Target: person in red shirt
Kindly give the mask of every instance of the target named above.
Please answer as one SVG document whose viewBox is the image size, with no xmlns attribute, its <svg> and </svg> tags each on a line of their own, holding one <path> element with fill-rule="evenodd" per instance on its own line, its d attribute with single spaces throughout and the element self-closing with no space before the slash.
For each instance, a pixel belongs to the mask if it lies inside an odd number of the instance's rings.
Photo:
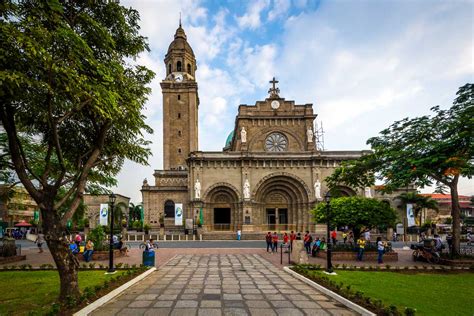
<svg viewBox="0 0 474 316">
<path fill-rule="evenodd" d="M 288 245 L 289 239 L 289 237 L 287 233 L 285 231 L 283 238 L 283 243 L 286 245 Z"/>
<path fill-rule="evenodd" d="M 293 241 L 296 240 L 296 235 L 294 231 L 291 231 L 290 236 L 290 246 L 292 250 L 293 248 Z"/>
<path fill-rule="evenodd" d="M 331 232 L 331 237 L 333 245 L 336 245 L 337 239 L 337 233 L 335 229 Z"/>
<path fill-rule="evenodd" d="M 273 248 L 272 249 L 273 252 L 278 252 L 278 236 L 277 232 L 273 232 L 275 233 L 272 235 Z"/>
</svg>

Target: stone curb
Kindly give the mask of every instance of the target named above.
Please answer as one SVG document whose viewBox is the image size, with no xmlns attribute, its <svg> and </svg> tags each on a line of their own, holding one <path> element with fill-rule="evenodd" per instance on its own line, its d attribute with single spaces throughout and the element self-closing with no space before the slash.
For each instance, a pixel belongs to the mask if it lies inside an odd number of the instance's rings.
<svg viewBox="0 0 474 316">
<path fill-rule="evenodd" d="M 157 270 L 156 267 L 153 267 L 126 283 L 93 302 L 77 312 L 72 315 L 75 316 L 87 316 L 93 311 L 106 303 L 113 298 L 117 296 L 124 291 L 130 287 L 146 277 L 150 274 Z"/>
<path fill-rule="evenodd" d="M 376 316 L 376 314 L 371 312 L 368 310 L 362 307 L 347 299 L 332 291 L 305 277 L 290 269 L 290 268 L 286 266 L 282 269 L 288 273 L 317 289 L 322 292 L 326 295 L 329 296 L 349 308 L 363 315 L 372 316 Z"/>
</svg>

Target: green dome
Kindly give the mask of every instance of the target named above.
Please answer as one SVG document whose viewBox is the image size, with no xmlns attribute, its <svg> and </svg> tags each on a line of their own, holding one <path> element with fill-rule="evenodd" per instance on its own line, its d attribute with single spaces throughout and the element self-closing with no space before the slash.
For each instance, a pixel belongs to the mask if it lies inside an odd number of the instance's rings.
<svg viewBox="0 0 474 316">
<path fill-rule="evenodd" d="M 225 147 L 230 147 L 234 134 L 234 131 L 232 131 L 228 136 L 226 140 Z"/>
</svg>

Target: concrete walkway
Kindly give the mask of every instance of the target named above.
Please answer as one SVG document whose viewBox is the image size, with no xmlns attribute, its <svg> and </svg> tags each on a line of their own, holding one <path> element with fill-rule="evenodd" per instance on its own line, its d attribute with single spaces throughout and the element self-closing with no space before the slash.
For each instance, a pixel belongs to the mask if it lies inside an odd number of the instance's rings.
<svg viewBox="0 0 474 316">
<path fill-rule="evenodd" d="M 355 315 L 358 314 L 299 280 L 284 272 L 262 256 L 254 254 L 222 254 L 192 255 L 177 255 L 148 277 L 92 313 L 92 315 L 203 315 L 207 316 L 222 315 L 256 315 L 260 316 L 273 315 Z"/>
</svg>

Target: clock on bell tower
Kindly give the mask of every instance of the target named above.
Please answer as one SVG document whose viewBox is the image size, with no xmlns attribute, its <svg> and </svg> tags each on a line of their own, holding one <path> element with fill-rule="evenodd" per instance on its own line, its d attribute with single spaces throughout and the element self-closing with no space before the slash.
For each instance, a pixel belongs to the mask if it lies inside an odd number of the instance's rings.
<svg viewBox="0 0 474 316">
<path fill-rule="evenodd" d="M 169 47 L 164 60 L 166 67 L 166 77 L 160 84 L 162 89 L 163 97 L 163 143 L 164 165 L 164 170 L 182 170 L 187 168 L 186 163 L 189 153 L 198 150 L 198 108 L 199 104 L 198 89 L 197 83 L 195 79 L 195 72 L 197 68 L 194 54 L 192 49 L 187 40 L 186 34 L 180 24 Z"/>
</svg>

